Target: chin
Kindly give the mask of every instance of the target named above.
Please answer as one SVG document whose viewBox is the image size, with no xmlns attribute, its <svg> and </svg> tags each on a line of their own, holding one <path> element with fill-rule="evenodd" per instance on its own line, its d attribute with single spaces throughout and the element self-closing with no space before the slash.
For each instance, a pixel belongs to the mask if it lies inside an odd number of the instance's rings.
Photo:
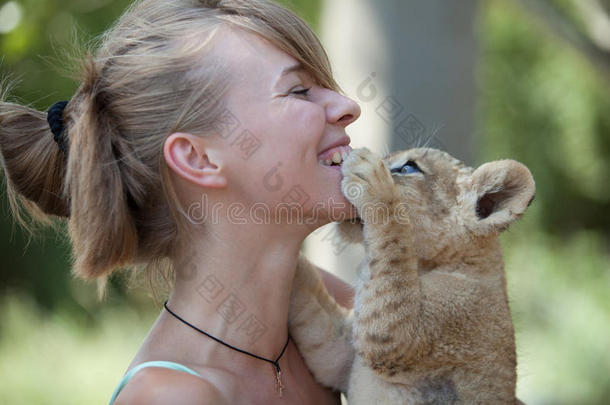
<svg viewBox="0 0 610 405">
<path fill-rule="evenodd" d="M 357 213 L 356 210 L 351 203 L 347 200 L 343 194 L 339 192 L 329 194 L 327 199 L 322 203 L 325 205 L 326 211 L 328 214 L 329 222 L 338 222 L 348 220 L 357 217 Z"/>
</svg>

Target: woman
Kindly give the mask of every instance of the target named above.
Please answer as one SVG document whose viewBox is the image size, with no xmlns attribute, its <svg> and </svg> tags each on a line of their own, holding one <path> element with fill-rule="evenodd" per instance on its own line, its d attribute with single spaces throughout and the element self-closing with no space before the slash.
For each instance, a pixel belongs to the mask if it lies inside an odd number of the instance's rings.
<svg viewBox="0 0 610 405">
<path fill-rule="evenodd" d="M 170 297 L 110 402 L 116 404 L 338 404 L 338 395 L 315 382 L 288 336 L 287 317 L 290 290 L 300 246 L 305 237 L 319 226 L 350 216 L 350 206 L 340 192 L 341 167 L 329 165 L 349 150 L 345 129 L 361 113 L 357 104 L 339 93 L 323 49 L 307 24 L 285 9 L 264 0 L 143 0 L 133 5 L 104 37 L 97 51 L 84 63 L 82 83 L 70 102 L 55 104 L 48 114 L 3 101 L 0 108 L 0 150 L 13 212 L 20 221 L 19 203 L 36 219 L 47 223 L 53 217 L 67 218 L 74 258 L 73 272 L 84 279 L 97 279 L 102 290 L 107 277 L 119 267 L 146 267 L 146 271 L 162 271 L 168 264 L 176 277 Z M 327 287 L 343 305 L 349 305 L 351 289 L 324 272 Z"/>
</svg>

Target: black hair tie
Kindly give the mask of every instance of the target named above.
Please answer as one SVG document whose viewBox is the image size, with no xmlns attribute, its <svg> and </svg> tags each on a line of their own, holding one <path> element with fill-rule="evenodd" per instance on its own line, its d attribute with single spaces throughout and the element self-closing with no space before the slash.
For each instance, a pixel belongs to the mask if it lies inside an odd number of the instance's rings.
<svg viewBox="0 0 610 405">
<path fill-rule="evenodd" d="M 53 137 L 59 148 L 66 154 L 66 145 L 64 137 L 61 136 L 64 131 L 63 113 L 69 101 L 59 101 L 49 108 L 47 117 L 47 121 L 50 127 L 53 134 Z"/>
</svg>

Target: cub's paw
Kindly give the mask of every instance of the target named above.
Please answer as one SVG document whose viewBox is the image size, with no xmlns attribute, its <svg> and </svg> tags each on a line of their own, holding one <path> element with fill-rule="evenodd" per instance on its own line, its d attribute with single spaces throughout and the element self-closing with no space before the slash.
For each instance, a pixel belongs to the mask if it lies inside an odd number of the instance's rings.
<svg viewBox="0 0 610 405">
<path fill-rule="evenodd" d="M 357 210 L 361 218 L 366 220 L 366 212 L 372 210 L 377 210 L 389 203 L 394 201 L 395 197 L 395 186 L 390 172 L 381 158 L 374 154 L 366 148 L 360 148 L 352 151 L 344 161 L 342 165 L 342 171 L 344 176 L 342 182 L 342 191 L 345 196 L 354 206 Z"/>
</svg>

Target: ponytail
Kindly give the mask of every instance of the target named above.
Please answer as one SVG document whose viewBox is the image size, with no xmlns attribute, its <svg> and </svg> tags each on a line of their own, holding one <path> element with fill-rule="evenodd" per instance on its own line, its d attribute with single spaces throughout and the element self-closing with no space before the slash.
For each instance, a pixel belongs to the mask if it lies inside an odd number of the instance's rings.
<svg viewBox="0 0 610 405">
<path fill-rule="evenodd" d="M 120 159 L 128 153 L 106 100 L 96 81 L 95 68 L 91 62 L 86 73 L 89 83 L 84 83 L 77 95 L 77 111 L 74 111 L 72 123 L 69 128 L 70 140 L 69 162 L 67 170 L 69 193 L 72 197 L 70 218 L 68 228 L 74 249 L 73 273 L 85 279 L 93 279 L 107 276 L 115 268 L 128 266 L 132 258 L 136 255 L 138 244 L 136 227 L 128 205 L 129 188 L 122 179 L 124 163 Z"/>
<path fill-rule="evenodd" d="M 57 218 L 68 220 L 68 229 L 73 249 L 73 273 L 82 279 L 97 279 L 101 292 L 108 276 L 117 268 L 138 269 L 140 265 L 146 266 L 147 274 L 160 273 L 170 275 L 181 244 L 189 242 L 191 231 L 200 231 L 188 221 L 163 155 L 163 144 L 171 132 L 186 132 L 201 136 L 217 134 L 226 117 L 224 98 L 230 79 L 226 58 L 216 52 L 214 37 L 226 27 L 238 28 L 261 36 L 300 62 L 321 86 L 337 90 L 324 50 L 310 28 L 295 15 L 273 2 L 265 0 L 198 0 L 137 0 L 114 26 L 100 37 L 100 42 L 85 64 L 79 89 L 60 113 L 65 133 L 55 142 L 45 113 L 16 104 L 0 101 L 0 162 L 6 175 L 9 200 L 14 217 L 27 228 L 27 224 L 20 214 L 21 207 L 37 222 L 51 224 Z M 59 144 L 67 146 L 67 153 L 60 149 Z"/>
<path fill-rule="evenodd" d="M 4 97 L 0 104 L 0 163 L 6 178 L 8 199 L 11 211 L 17 222 L 30 232 L 36 224 L 49 225 L 53 224 L 53 218 L 65 218 L 69 216 L 69 198 L 64 193 L 64 179 L 66 168 L 66 155 L 57 147 L 44 113 L 28 107 L 4 101 Z M 32 221 L 27 221 L 22 214 L 23 209 Z"/>
</svg>

